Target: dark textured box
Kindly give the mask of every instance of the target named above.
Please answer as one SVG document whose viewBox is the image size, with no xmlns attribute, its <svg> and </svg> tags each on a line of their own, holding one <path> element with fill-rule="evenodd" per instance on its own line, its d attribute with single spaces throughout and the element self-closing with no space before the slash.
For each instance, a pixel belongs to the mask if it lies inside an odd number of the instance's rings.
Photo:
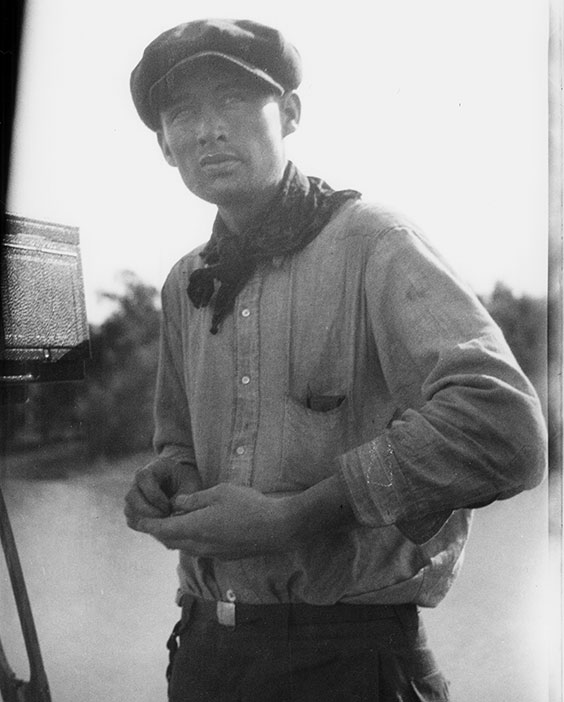
<svg viewBox="0 0 564 702">
<path fill-rule="evenodd" d="M 2 242 L 0 356 L 0 378 L 6 383 L 79 379 L 84 373 L 84 360 L 89 357 L 89 341 L 79 243 L 79 233 L 77 228 L 7 214 L 7 229 Z"/>
</svg>

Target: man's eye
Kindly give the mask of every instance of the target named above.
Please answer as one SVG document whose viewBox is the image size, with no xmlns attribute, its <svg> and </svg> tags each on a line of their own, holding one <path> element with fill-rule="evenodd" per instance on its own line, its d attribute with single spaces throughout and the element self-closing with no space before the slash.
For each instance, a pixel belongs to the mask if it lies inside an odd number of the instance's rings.
<svg viewBox="0 0 564 702">
<path fill-rule="evenodd" d="M 194 113 L 194 109 L 188 106 L 184 106 L 184 107 L 174 110 L 170 113 L 170 117 L 171 121 L 184 121 L 190 119 Z"/>
<path fill-rule="evenodd" d="M 223 96 L 222 101 L 224 105 L 231 105 L 235 106 L 243 102 L 245 98 L 243 94 L 239 92 L 229 93 Z"/>
</svg>

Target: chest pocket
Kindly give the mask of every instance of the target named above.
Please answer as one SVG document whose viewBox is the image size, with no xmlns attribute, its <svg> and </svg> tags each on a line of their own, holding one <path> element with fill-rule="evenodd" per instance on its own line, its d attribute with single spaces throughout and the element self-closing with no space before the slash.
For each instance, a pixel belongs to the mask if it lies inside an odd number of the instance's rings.
<svg viewBox="0 0 564 702">
<path fill-rule="evenodd" d="M 349 407 L 348 398 L 341 396 L 323 396 L 311 397 L 308 403 L 309 407 L 303 405 L 288 395 L 285 401 L 284 423 L 282 438 L 282 452 L 280 470 L 280 480 L 289 489 L 303 489 L 309 487 L 334 474 L 338 469 L 336 458 L 346 450 L 347 438 L 347 420 Z"/>
</svg>

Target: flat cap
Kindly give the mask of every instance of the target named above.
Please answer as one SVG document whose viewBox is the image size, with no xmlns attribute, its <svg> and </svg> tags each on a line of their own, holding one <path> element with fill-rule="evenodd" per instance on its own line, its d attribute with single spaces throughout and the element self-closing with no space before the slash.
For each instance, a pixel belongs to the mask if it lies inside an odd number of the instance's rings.
<svg viewBox="0 0 564 702">
<path fill-rule="evenodd" d="M 154 132 L 160 128 L 159 103 L 163 96 L 163 91 L 159 89 L 167 78 L 180 67 L 188 71 L 192 62 L 205 57 L 215 57 L 231 62 L 269 84 L 280 94 L 297 88 L 301 81 L 302 73 L 300 56 L 296 48 L 284 38 L 278 30 L 250 20 L 214 19 L 205 19 L 185 23 L 163 32 L 147 46 L 140 61 L 131 74 L 130 85 L 134 104 L 141 119 Z"/>
</svg>

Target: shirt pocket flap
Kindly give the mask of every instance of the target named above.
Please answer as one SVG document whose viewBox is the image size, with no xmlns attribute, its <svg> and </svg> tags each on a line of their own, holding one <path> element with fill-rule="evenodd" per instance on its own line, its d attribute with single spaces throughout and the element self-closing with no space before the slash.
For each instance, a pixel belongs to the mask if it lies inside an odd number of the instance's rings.
<svg viewBox="0 0 564 702">
<path fill-rule="evenodd" d="M 345 451 L 346 445 L 348 405 L 348 397 L 341 395 L 309 397 L 310 408 L 303 405 L 290 396 L 286 397 L 282 445 L 281 478 L 284 483 L 294 487 L 309 487 L 334 474 L 338 469 L 338 463 L 335 459 Z"/>
</svg>

